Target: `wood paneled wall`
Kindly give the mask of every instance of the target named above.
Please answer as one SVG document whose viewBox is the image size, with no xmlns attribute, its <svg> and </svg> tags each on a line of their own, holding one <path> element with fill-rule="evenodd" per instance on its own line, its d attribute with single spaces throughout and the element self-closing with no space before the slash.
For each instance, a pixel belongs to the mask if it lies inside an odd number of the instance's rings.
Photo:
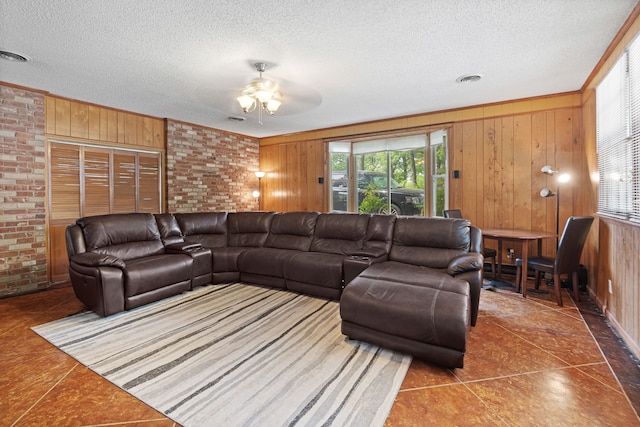
<svg viewBox="0 0 640 427">
<path fill-rule="evenodd" d="M 290 211 L 327 211 L 326 185 L 319 182 L 319 178 L 324 178 L 326 169 L 327 147 L 325 142 L 316 140 L 297 143 L 264 146 L 260 148 L 260 170 L 265 171 L 266 175 L 261 181 L 261 209 L 283 212 Z"/>
<path fill-rule="evenodd" d="M 640 225 L 600 216 L 595 224 L 595 239 L 592 231 L 585 256 L 589 264 L 594 266 L 594 279 L 589 282 L 590 293 L 595 297 L 596 302 L 633 352 L 640 357 L 640 268 L 638 264 L 640 249 Z M 583 138 L 585 146 L 586 167 L 593 179 L 583 190 L 594 195 L 592 209 L 597 210 L 598 172 L 596 142 L 596 87 L 623 53 L 626 47 L 640 32 L 640 5 L 638 5 L 608 51 L 608 52 L 583 88 L 582 95 Z M 580 208 L 584 210 L 583 201 L 579 199 Z M 609 292 L 609 279 L 611 283 L 611 292 Z"/>
<path fill-rule="evenodd" d="M 555 232 L 555 197 L 543 198 L 538 194 L 542 188 L 548 187 L 555 191 L 555 180 L 540 172 L 541 167 L 547 164 L 573 174 L 572 182 L 561 187 L 560 222 L 563 226 L 567 217 L 576 214 L 593 214 L 593 208 L 582 210 L 576 200 L 584 197 L 581 190 L 589 180 L 581 134 L 580 93 L 571 93 L 428 114 L 270 138 L 261 139 L 260 169 L 277 171 L 277 175 L 263 182 L 263 209 L 284 210 L 304 210 L 307 205 L 317 210 L 327 210 L 327 185 L 319 186 L 312 170 L 320 171 L 320 158 L 325 164 L 326 148 L 322 142 L 368 133 L 389 132 L 400 132 L 404 129 L 411 130 L 417 127 L 441 125 L 450 129 L 449 144 L 450 171 L 460 170 L 460 178 L 455 179 L 450 175 L 449 208 L 460 208 L 465 216 L 480 227 L 511 227 Z M 544 247 L 545 254 L 553 255 L 555 250 L 553 242 L 549 240 Z M 586 206 L 594 206 L 592 201 Z"/>
<path fill-rule="evenodd" d="M 588 172 L 582 160 L 584 153 L 581 141 L 581 111 L 579 107 L 572 107 L 455 123 L 450 140 L 450 169 L 460 171 L 460 179 L 450 179 L 450 208 L 460 208 L 465 216 L 480 227 L 493 228 L 513 228 L 554 232 L 556 227 L 556 197 L 542 198 L 539 191 L 546 187 L 556 192 L 558 188 L 555 179 L 540 172 L 542 166 L 549 165 L 571 175 L 571 182 L 559 186 L 560 196 L 559 225 L 560 233 L 569 215 L 592 214 L 593 210 L 580 213 L 575 202 L 577 198 L 585 199 L 581 189 L 589 179 Z M 551 256 L 555 253 L 554 241 L 549 240 L 544 242 L 544 253 Z M 520 255 L 519 248 L 515 246 L 516 256 Z"/>
<path fill-rule="evenodd" d="M 63 98 L 47 95 L 45 99 L 46 133 L 50 135 L 78 138 L 84 140 L 130 147 L 152 149 L 160 151 L 165 151 L 165 127 L 163 119 L 155 118 Z"/>
</svg>

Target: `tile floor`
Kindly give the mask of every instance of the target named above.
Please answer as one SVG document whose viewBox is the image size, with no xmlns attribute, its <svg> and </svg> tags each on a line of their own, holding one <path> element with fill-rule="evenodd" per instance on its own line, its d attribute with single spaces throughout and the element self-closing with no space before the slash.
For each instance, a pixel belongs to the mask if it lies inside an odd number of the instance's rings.
<svg viewBox="0 0 640 427">
<path fill-rule="evenodd" d="M 471 330 L 464 369 L 448 370 L 414 360 L 387 421 L 387 426 L 461 425 L 512 426 L 549 426 L 553 425 L 598 426 L 640 426 L 640 421 L 636 412 L 640 406 L 640 369 L 591 303 L 583 302 L 576 306 L 565 292 L 565 308 L 558 307 L 547 292 L 530 292 L 527 300 L 507 289 L 482 292 L 478 325 Z M 176 426 L 173 422 L 82 366 L 31 331 L 29 327 L 76 313 L 82 309 L 69 286 L 61 287 L 29 295 L 0 300 L 0 422 L 0 426 Z"/>
</svg>

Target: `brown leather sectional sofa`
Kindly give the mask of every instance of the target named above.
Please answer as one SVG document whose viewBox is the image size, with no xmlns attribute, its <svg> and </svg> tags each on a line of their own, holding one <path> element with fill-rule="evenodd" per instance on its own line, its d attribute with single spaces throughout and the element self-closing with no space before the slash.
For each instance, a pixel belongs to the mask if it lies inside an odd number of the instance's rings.
<svg viewBox="0 0 640 427">
<path fill-rule="evenodd" d="M 81 218 L 66 229 L 70 276 L 75 294 L 86 306 L 103 317 L 187 291 L 197 286 L 238 281 L 289 290 L 314 296 L 339 300 L 343 333 L 349 337 L 405 352 L 448 367 L 462 367 L 469 327 L 476 323 L 482 276 L 481 232 L 464 219 L 420 218 L 379 215 L 302 212 L 248 212 L 238 213 L 213 212 L 205 213 L 146 214 L 140 213 L 107 215 Z"/>
</svg>

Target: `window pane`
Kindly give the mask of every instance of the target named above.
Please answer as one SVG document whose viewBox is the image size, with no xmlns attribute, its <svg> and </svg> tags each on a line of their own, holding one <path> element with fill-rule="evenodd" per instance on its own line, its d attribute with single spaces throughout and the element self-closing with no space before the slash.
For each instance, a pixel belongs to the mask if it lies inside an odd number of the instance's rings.
<svg viewBox="0 0 640 427">
<path fill-rule="evenodd" d="M 348 199 L 349 195 L 348 186 L 349 182 L 348 178 L 349 162 L 349 154 L 347 153 L 331 152 L 330 156 L 331 160 L 331 180 L 330 184 L 332 189 L 331 207 L 329 208 L 333 211 L 346 212 L 348 211 Z"/>
</svg>

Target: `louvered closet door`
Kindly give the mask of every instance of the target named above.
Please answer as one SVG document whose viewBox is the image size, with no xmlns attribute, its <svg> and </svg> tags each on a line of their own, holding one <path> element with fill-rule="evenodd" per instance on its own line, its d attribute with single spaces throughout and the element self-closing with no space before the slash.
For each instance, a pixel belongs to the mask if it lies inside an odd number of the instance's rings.
<svg viewBox="0 0 640 427">
<path fill-rule="evenodd" d="M 81 198 L 80 147 L 76 145 L 49 143 L 49 161 L 48 165 L 49 175 L 49 204 L 50 222 L 48 243 L 49 257 L 49 276 L 51 281 L 56 282 L 66 280 L 68 276 L 68 258 L 66 252 L 65 230 L 67 226 L 81 216 Z"/>
<path fill-rule="evenodd" d="M 126 153 L 114 153 L 113 158 L 114 184 L 113 189 L 114 193 L 113 204 L 113 209 L 111 213 L 128 213 L 136 211 L 137 192 L 136 183 L 137 170 L 136 163 L 137 153 Z"/>
<path fill-rule="evenodd" d="M 161 188 L 161 159 L 159 153 L 139 153 L 138 157 L 139 169 L 138 179 L 139 179 L 138 211 L 154 213 L 161 211 L 161 200 L 160 196 Z"/>
<path fill-rule="evenodd" d="M 161 153 L 123 150 L 111 148 L 49 141 L 49 148 L 49 243 L 49 277 L 52 282 L 68 280 L 68 261 L 65 236 L 66 227 L 80 217 L 116 213 L 145 212 L 156 213 L 162 211 L 161 188 L 162 167 Z"/>
<path fill-rule="evenodd" d="M 110 170 L 110 150 L 104 149 L 96 149 L 88 150 L 84 149 L 84 156 L 83 168 L 84 176 L 84 201 L 83 206 L 84 208 L 82 216 L 87 216 L 98 215 L 110 212 L 111 187 Z"/>
</svg>

